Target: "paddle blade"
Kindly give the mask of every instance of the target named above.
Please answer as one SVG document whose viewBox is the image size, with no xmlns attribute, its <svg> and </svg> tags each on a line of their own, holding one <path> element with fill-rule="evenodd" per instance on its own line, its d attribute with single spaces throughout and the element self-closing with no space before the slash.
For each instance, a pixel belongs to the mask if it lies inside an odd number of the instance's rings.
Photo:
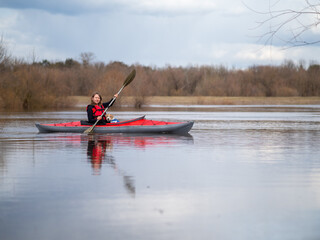
<svg viewBox="0 0 320 240">
<path fill-rule="evenodd" d="M 93 132 L 94 126 L 91 126 L 91 127 L 85 130 L 84 132 L 85 134 L 89 134 Z"/>
<path fill-rule="evenodd" d="M 134 68 L 130 74 L 129 74 L 124 82 L 123 87 L 125 87 L 131 83 L 135 77 L 136 73 L 136 71 Z"/>
</svg>

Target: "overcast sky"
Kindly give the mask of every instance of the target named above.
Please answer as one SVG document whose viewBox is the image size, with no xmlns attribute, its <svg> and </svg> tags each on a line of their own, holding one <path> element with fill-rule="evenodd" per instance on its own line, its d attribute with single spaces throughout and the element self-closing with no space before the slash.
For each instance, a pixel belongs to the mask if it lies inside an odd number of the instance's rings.
<svg viewBox="0 0 320 240">
<path fill-rule="evenodd" d="M 94 0 L 0 0 L 0 32 L 10 52 L 14 56 L 31 61 L 35 55 L 37 62 L 45 59 L 52 61 L 63 61 L 67 58 L 80 59 L 80 53 L 91 52 L 95 54 L 95 61 L 101 61 L 107 63 L 111 61 L 121 61 L 127 64 L 139 63 L 144 65 L 162 67 L 167 65 L 176 66 L 203 65 L 223 65 L 228 67 L 245 68 L 252 65 L 269 64 L 280 64 L 289 59 L 298 62 L 303 59 L 307 64 L 311 61 L 318 61 L 320 54 L 320 45 L 291 48 L 284 50 L 281 42 L 275 40 L 272 46 L 265 45 L 265 41 L 259 41 L 259 36 L 268 31 L 268 25 L 257 28 L 257 22 L 266 18 L 250 9 L 254 9 L 258 11 L 267 11 L 273 2 L 286 7 L 300 6 L 305 0 L 242 0 Z M 305 37 L 320 39 L 320 32 L 316 29 Z"/>
</svg>

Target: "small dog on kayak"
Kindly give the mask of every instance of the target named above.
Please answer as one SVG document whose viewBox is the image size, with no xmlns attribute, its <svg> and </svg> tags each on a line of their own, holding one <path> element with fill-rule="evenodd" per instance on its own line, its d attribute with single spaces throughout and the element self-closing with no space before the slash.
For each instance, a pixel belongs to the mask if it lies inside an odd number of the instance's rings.
<svg viewBox="0 0 320 240">
<path fill-rule="evenodd" d="M 110 114 L 107 114 L 106 117 L 107 122 L 111 122 L 114 118 L 114 116 Z"/>
<path fill-rule="evenodd" d="M 111 114 L 107 114 L 106 117 L 106 121 L 109 123 L 115 123 L 120 121 L 116 119 L 115 119 L 113 115 Z"/>
</svg>

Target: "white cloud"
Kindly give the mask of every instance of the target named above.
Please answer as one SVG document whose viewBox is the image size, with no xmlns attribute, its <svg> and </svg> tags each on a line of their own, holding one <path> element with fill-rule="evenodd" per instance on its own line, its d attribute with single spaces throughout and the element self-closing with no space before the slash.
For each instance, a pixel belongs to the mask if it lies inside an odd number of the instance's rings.
<svg viewBox="0 0 320 240">
<path fill-rule="evenodd" d="M 278 47 L 271 46 L 255 45 L 256 44 L 249 45 L 245 44 L 238 48 L 239 49 L 235 55 L 236 58 L 243 60 L 248 60 L 265 61 L 272 60 L 279 61 L 284 60 L 285 55 L 283 50 Z"/>
<path fill-rule="evenodd" d="M 212 11 L 216 9 L 216 5 L 214 1 L 206 0 L 198 1 L 200 0 L 164 0 L 160 1 L 156 0 L 137 0 L 134 5 L 136 10 L 143 10 L 152 12 L 175 13 L 189 13 L 208 12 Z"/>
</svg>

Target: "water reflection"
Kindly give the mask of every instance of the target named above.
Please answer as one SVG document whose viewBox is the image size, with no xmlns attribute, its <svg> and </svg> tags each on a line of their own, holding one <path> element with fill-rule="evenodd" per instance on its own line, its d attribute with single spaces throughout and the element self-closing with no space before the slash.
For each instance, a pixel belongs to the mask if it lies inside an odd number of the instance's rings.
<svg viewBox="0 0 320 240">
<path fill-rule="evenodd" d="M 124 188 L 130 195 L 134 197 L 136 192 L 135 181 L 135 177 L 122 168 L 117 163 L 116 154 L 114 154 L 115 149 L 117 150 L 125 148 L 128 150 L 132 149 L 138 151 L 150 148 L 165 147 L 171 146 L 172 147 L 184 144 L 192 144 L 194 143 L 192 135 L 188 134 L 184 135 L 164 135 L 124 134 L 112 134 L 108 135 L 102 134 L 93 134 L 89 135 L 81 134 L 45 134 L 39 133 L 36 138 L 42 141 L 50 144 L 45 148 L 58 149 L 63 152 L 64 147 L 73 151 L 78 148 L 82 149 L 86 149 L 87 160 L 92 169 L 92 175 L 98 176 L 103 174 L 103 166 L 106 165 L 113 169 L 115 174 L 116 175 L 122 178 Z"/>
<path fill-rule="evenodd" d="M 123 170 L 119 169 L 116 163 L 114 156 L 112 156 L 113 144 L 113 138 L 108 136 L 102 137 L 98 135 L 93 134 L 88 136 L 88 140 L 87 153 L 88 160 L 91 164 L 92 169 L 93 171 L 93 175 L 101 175 L 101 167 L 103 163 L 105 163 L 112 167 L 118 174 L 120 176 L 123 178 L 124 186 L 128 193 L 135 197 L 135 186 L 134 177 L 126 174 Z"/>
</svg>

